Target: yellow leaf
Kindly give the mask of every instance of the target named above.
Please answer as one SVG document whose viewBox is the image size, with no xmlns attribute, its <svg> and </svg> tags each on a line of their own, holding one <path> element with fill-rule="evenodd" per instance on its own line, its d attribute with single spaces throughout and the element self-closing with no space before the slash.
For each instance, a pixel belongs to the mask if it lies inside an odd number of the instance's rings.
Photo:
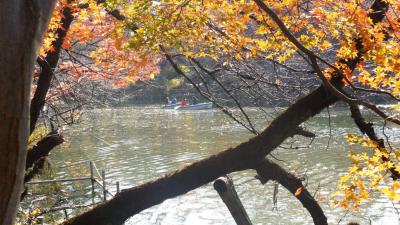
<svg viewBox="0 0 400 225">
<path fill-rule="evenodd" d="M 398 181 L 394 181 L 393 184 L 393 190 L 396 191 L 399 189 L 400 189 L 400 183 Z"/>
</svg>

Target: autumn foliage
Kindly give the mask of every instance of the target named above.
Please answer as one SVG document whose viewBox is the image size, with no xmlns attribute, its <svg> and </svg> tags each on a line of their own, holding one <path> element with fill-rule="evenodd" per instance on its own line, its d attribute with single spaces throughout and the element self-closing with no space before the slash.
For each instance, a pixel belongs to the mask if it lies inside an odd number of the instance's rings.
<svg viewBox="0 0 400 225">
<path fill-rule="evenodd" d="M 155 75 L 159 73 L 157 65 L 159 58 L 156 54 L 152 54 L 145 52 L 134 51 L 126 47 L 129 45 L 129 32 L 124 28 L 125 24 L 113 18 L 94 1 L 68 1 L 64 0 L 58 2 L 45 39 L 44 40 L 39 55 L 44 58 L 48 52 L 54 51 L 54 46 L 51 44 L 57 39 L 56 30 L 59 28 L 64 29 L 60 24 L 63 8 L 68 7 L 72 10 L 74 19 L 65 39 L 62 46 L 66 54 L 65 60 L 59 63 L 58 69 L 62 71 L 68 71 L 74 80 L 86 79 L 110 81 L 115 87 L 122 87 L 140 80 L 153 79 Z"/>
<path fill-rule="evenodd" d="M 120 0 L 98 1 L 59 1 L 40 53 L 42 57 L 53 50 L 52 42 L 57 38 L 55 32 L 62 17 L 61 13 L 62 7 L 71 7 L 75 20 L 63 45 L 65 52 L 76 59 L 62 61 L 57 69 L 68 71 L 73 79 L 78 80 L 83 78 L 111 80 L 115 86 L 121 87 L 141 79 L 151 79 L 159 72 L 156 65 L 162 54 L 179 54 L 188 58 L 208 58 L 228 63 L 232 60 L 251 60 L 268 59 L 282 63 L 286 63 L 304 56 L 270 16 L 265 13 L 255 1 L 241 0 L 234 1 L 220 0 L 164 0 L 154 1 L 142 0 L 128 1 Z M 387 9 L 382 20 L 371 14 L 372 1 L 364 0 L 335 1 L 331 0 L 305 1 L 289 0 L 263 1 L 279 18 L 299 43 L 321 59 L 319 63 L 326 78 L 331 78 L 333 73 L 340 71 L 345 85 L 361 89 L 366 92 L 391 94 L 393 99 L 400 98 L 400 1 L 396 0 L 383 1 Z M 365 200 L 369 200 L 371 191 L 377 191 L 396 201 L 400 201 L 400 185 L 398 181 L 388 179 L 389 170 L 393 168 L 400 172 L 399 160 L 400 150 L 379 147 L 377 143 L 365 137 L 349 134 L 346 139 L 351 143 L 366 147 L 362 153 L 349 152 L 349 156 L 352 163 L 347 174 L 340 179 L 334 203 L 341 206 L 357 208 Z M 117 19 L 109 14 L 117 9 L 124 19 Z M 390 160 L 382 162 L 382 156 Z M 304 63 L 311 63 L 304 59 Z M 354 62 L 354 67 L 349 67 Z"/>
</svg>

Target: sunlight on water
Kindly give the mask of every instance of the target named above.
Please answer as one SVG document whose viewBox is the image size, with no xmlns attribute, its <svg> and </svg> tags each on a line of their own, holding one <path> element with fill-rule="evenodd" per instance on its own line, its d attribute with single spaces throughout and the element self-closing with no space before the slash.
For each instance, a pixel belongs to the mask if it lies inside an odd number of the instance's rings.
<svg viewBox="0 0 400 225">
<path fill-rule="evenodd" d="M 120 182 L 122 189 L 138 185 L 184 166 L 194 161 L 234 146 L 252 136 L 247 131 L 217 110 L 184 112 L 146 108 L 122 108 L 116 109 L 93 110 L 87 113 L 84 122 L 73 127 L 65 134 L 67 142 L 50 156 L 57 167 L 69 162 L 91 160 L 95 161 L 98 167 L 106 169 L 107 179 Z M 311 193 L 318 192 L 320 196 L 329 197 L 329 193 L 335 190 L 337 179 L 345 170 L 348 162 L 346 156 L 348 147 L 342 136 L 347 132 L 358 132 L 353 127 L 352 121 L 345 111 L 336 110 L 331 113 L 332 131 L 328 127 L 329 122 L 327 114 L 322 114 L 306 123 L 306 128 L 316 133 L 318 137 L 311 143 L 311 148 L 281 149 L 274 151 L 274 156 L 284 161 L 282 165 L 299 176 L 305 176 L 308 182 L 307 187 Z M 171 199 L 144 211 L 128 220 L 126 224 L 147 225 L 215 225 L 236 224 L 210 183 L 179 197 Z M 312 224 L 311 218 L 298 201 L 283 188 L 279 187 L 277 210 L 272 210 L 273 182 L 262 185 L 254 178 L 255 172 L 250 170 L 232 174 L 236 189 L 251 219 L 254 224 Z M 350 212 L 329 206 L 326 201 L 321 204 L 331 224 L 344 224 L 350 221 L 356 221 L 362 224 L 398 224 L 399 217 L 392 203 L 385 198 L 373 200 L 368 207 L 359 212 Z M 308 138 L 286 140 L 284 146 L 306 146 L 311 142 Z M 59 170 L 57 175 L 63 177 L 68 176 L 68 170 Z M 398 128 L 394 128 L 390 131 L 398 138 Z M 260 120 L 260 127 L 265 127 L 267 122 Z M 111 186 L 113 192 L 116 188 Z"/>
</svg>

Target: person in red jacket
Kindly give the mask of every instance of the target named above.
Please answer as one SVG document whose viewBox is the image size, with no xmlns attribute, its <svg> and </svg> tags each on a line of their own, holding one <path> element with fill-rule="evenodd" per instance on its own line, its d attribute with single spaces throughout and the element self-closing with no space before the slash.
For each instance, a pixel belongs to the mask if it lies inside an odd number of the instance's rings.
<svg viewBox="0 0 400 225">
<path fill-rule="evenodd" d="M 183 108 L 187 106 L 187 99 L 185 98 L 183 98 L 181 102 L 181 107 L 183 107 Z"/>
</svg>

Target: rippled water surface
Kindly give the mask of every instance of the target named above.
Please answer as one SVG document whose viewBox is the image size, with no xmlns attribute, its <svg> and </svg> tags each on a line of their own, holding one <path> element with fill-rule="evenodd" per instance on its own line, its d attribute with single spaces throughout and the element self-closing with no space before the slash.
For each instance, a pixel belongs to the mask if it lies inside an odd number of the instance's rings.
<svg viewBox="0 0 400 225">
<path fill-rule="evenodd" d="M 66 142 L 50 156 L 58 167 L 69 163 L 90 160 L 94 160 L 98 167 L 106 170 L 107 180 L 120 181 L 122 189 L 138 185 L 172 171 L 194 161 L 234 146 L 252 136 L 243 128 L 233 122 L 222 113 L 216 110 L 187 112 L 149 108 L 119 108 L 88 111 L 83 122 L 74 126 L 65 133 Z M 317 138 L 312 142 L 310 148 L 301 148 L 309 144 L 310 139 L 288 140 L 283 146 L 298 146 L 298 149 L 276 149 L 273 156 L 285 161 L 281 163 L 284 167 L 300 176 L 306 176 L 308 182 L 307 187 L 311 193 L 318 192 L 319 196 L 327 197 L 335 189 L 338 177 L 345 171 L 348 163 L 346 153 L 349 148 L 342 136 L 347 132 L 356 132 L 347 112 L 339 110 L 333 110 L 330 117 L 331 131 L 327 112 L 307 122 L 307 128 L 317 134 Z M 179 197 L 165 201 L 161 204 L 148 209 L 129 219 L 126 224 L 154 225 L 178 225 L 235 224 L 231 216 L 210 183 Z M 311 218 L 298 201 L 283 188 L 279 186 L 277 209 L 273 210 L 273 182 L 262 185 L 254 178 L 255 172 L 249 170 L 232 174 L 237 192 L 254 224 L 312 224 Z M 329 206 L 328 201 L 321 204 L 331 224 L 344 224 L 350 221 L 357 221 L 361 224 L 400 224 L 395 204 L 383 197 L 375 200 L 359 212 L 350 212 Z M 69 169 L 59 169 L 56 176 L 63 177 L 71 175 Z M 260 128 L 267 125 L 260 114 L 259 124 Z M 391 132 L 396 136 L 397 131 L 394 127 Z M 114 192 L 115 186 L 110 187 Z"/>
</svg>

